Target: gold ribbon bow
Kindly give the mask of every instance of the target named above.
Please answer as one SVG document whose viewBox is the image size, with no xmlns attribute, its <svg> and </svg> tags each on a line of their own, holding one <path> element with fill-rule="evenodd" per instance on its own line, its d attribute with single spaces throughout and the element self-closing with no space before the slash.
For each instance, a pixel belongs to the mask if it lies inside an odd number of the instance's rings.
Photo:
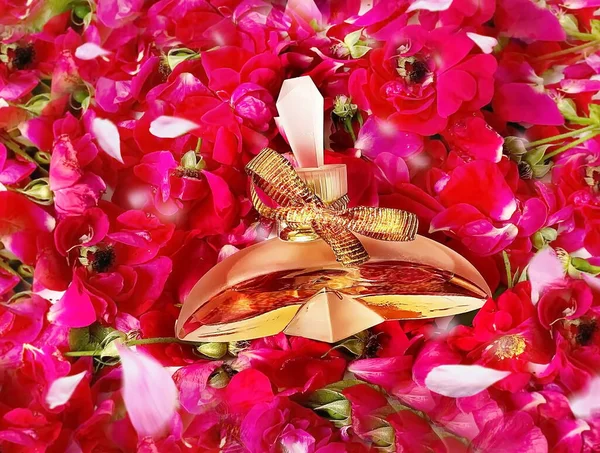
<svg viewBox="0 0 600 453">
<path fill-rule="evenodd" d="M 283 233 L 307 227 L 331 247 L 338 262 L 345 266 L 358 265 L 368 260 L 369 256 L 361 242 L 353 233 L 357 233 L 376 239 L 390 241 L 410 241 L 415 238 L 418 224 L 417 218 L 414 214 L 397 209 L 361 206 L 347 209 L 347 195 L 329 204 L 324 203 L 307 185 L 299 176 L 288 161 L 274 150 L 266 148 L 247 164 L 246 171 L 251 178 L 251 195 L 253 204 L 261 216 L 284 223 L 287 226 Z M 272 209 L 262 201 L 256 191 L 256 187 L 260 188 L 268 197 L 280 206 Z"/>
</svg>

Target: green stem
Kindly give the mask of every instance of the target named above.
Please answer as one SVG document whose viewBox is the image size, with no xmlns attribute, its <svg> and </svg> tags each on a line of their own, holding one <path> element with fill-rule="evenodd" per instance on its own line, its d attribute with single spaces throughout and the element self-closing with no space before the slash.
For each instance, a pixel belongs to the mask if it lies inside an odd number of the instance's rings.
<svg viewBox="0 0 600 453">
<path fill-rule="evenodd" d="M 357 138 L 353 129 L 352 123 L 352 119 L 350 117 L 346 117 L 345 119 L 344 117 L 344 123 L 346 127 L 347 132 L 348 131 L 352 138 L 353 142 L 353 144 L 356 142 Z"/>
<path fill-rule="evenodd" d="M 48 175 L 48 171 L 42 167 L 40 165 L 35 159 L 30 156 L 18 146 L 11 140 L 4 137 L 0 138 L 0 143 L 4 144 L 8 148 L 16 154 L 29 161 L 33 163 L 37 166 L 41 173 L 46 176 Z"/>
<path fill-rule="evenodd" d="M 591 139 L 600 134 L 599 130 L 591 133 L 557 149 L 551 152 L 544 155 L 544 159 L 548 159 L 553 157 L 564 152 L 581 144 Z"/>
<path fill-rule="evenodd" d="M 128 346 L 139 345 L 153 344 L 164 343 L 186 343 L 175 337 L 156 337 L 154 338 L 150 338 L 133 340 L 129 340 L 124 343 Z"/>
<path fill-rule="evenodd" d="M 559 51 L 554 52 L 543 55 L 537 58 L 538 61 L 553 59 L 559 57 L 573 53 L 582 51 L 600 44 L 599 40 L 588 42 L 583 44 Z"/>
<path fill-rule="evenodd" d="M 576 32 L 573 31 L 568 33 L 569 36 L 577 39 L 583 41 L 593 42 L 598 40 L 598 37 L 593 34 L 590 33 Z"/>
<path fill-rule="evenodd" d="M 63 356 L 75 357 L 94 356 L 99 356 L 101 351 L 97 350 L 93 351 L 71 351 L 63 353 Z"/>
<path fill-rule="evenodd" d="M 154 338 L 136 339 L 124 341 L 124 345 L 128 346 L 141 345 L 153 344 L 166 343 L 177 343 L 192 344 L 181 341 L 177 338 L 173 337 L 156 337 Z M 102 352 L 101 348 L 93 351 L 70 351 L 62 354 L 65 356 L 73 357 L 94 356 L 101 356 Z"/>
<path fill-rule="evenodd" d="M 512 274 L 510 261 L 508 255 L 506 251 L 502 251 L 502 255 L 506 272 L 507 282 L 508 289 L 513 287 Z"/>
<path fill-rule="evenodd" d="M 594 124 L 590 125 L 580 129 L 575 130 L 561 134 L 530 142 L 526 144 L 526 148 L 531 148 L 567 138 L 573 137 L 585 132 L 591 131 L 599 126 Z"/>
</svg>

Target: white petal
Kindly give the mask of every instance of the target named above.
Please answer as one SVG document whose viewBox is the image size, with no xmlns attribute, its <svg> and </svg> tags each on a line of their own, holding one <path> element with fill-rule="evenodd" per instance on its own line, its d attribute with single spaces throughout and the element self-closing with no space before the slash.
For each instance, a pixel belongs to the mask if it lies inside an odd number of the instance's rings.
<svg viewBox="0 0 600 453">
<path fill-rule="evenodd" d="M 484 390 L 490 386 L 511 374 L 510 372 L 486 368 L 478 365 L 441 365 L 431 370 L 425 379 L 425 384 L 428 389 L 436 393 L 446 396 L 455 398 L 472 396 Z"/>
<path fill-rule="evenodd" d="M 162 435 L 175 414 L 178 404 L 178 391 L 169 371 L 151 356 L 139 351 L 135 352 L 117 342 L 116 347 L 120 355 L 123 373 L 123 398 L 131 422 L 140 437 L 152 436 L 157 437 Z"/>
<path fill-rule="evenodd" d="M 82 60 L 92 60 L 98 57 L 106 56 L 110 54 L 111 52 L 105 49 L 94 43 L 89 42 L 81 45 L 75 50 L 75 57 Z"/>
<path fill-rule="evenodd" d="M 169 116 L 160 116 L 151 122 L 150 127 L 150 133 L 155 136 L 161 138 L 174 138 L 185 134 L 199 127 L 197 124 L 187 119 Z"/>
<path fill-rule="evenodd" d="M 87 371 L 83 371 L 75 375 L 59 378 L 52 382 L 46 395 L 45 401 L 49 408 L 52 409 L 67 403 L 76 389 L 78 385 L 85 376 Z"/>
<path fill-rule="evenodd" d="M 498 43 L 498 42 L 495 38 L 470 32 L 466 32 L 467 36 L 486 54 L 492 53 L 493 49 Z"/>
<path fill-rule="evenodd" d="M 538 302 L 540 296 L 544 289 L 548 286 L 563 279 L 565 272 L 564 268 L 553 249 L 547 247 L 538 252 L 531 260 L 528 266 L 528 276 L 531 283 L 531 297 L 534 304 Z"/>
<path fill-rule="evenodd" d="M 408 7 L 407 12 L 410 12 L 418 10 L 437 11 L 444 11 L 448 9 L 451 5 L 453 0 L 416 0 Z"/>
<path fill-rule="evenodd" d="M 123 163 L 120 146 L 120 136 L 116 125 L 107 119 L 95 118 L 92 123 L 92 130 L 102 150 L 115 159 L 122 163 Z"/>
<path fill-rule="evenodd" d="M 600 415 L 600 377 L 597 376 L 592 379 L 585 390 L 569 398 L 570 407 L 573 413 L 577 418 L 588 419 L 596 415 Z"/>
</svg>

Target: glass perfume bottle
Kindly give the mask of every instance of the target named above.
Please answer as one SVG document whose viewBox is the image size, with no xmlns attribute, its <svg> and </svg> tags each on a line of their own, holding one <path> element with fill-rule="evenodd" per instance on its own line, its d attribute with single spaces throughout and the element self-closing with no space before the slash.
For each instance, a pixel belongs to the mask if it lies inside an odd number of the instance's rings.
<svg viewBox="0 0 600 453">
<path fill-rule="evenodd" d="M 282 333 L 333 343 L 387 320 L 431 318 L 454 315 L 480 308 L 491 294 L 486 282 L 474 266 L 456 252 L 434 241 L 416 234 L 417 220 L 413 214 L 394 209 L 365 207 L 347 208 L 346 165 L 323 165 L 323 99 L 309 77 L 285 80 L 277 105 L 280 114 L 279 125 L 284 131 L 300 168 L 293 169 L 287 160 L 273 150 L 265 149 L 247 165 L 247 171 L 251 178 L 252 201 L 260 214 L 279 222 L 279 236 L 241 250 L 218 264 L 201 278 L 188 295 L 176 324 L 176 337 L 188 341 L 231 341 L 252 339 Z"/>
</svg>

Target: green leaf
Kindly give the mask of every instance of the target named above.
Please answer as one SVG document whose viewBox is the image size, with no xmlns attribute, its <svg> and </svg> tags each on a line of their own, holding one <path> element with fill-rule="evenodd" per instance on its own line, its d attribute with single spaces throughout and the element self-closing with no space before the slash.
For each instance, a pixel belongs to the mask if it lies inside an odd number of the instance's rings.
<svg viewBox="0 0 600 453">
<path fill-rule="evenodd" d="M 577 19 L 573 14 L 559 14 L 559 20 L 560 24 L 565 31 L 569 34 L 574 33 L 579 33 L 579 27 Z"/>
<path fill-rule="evenodd" d="M 178 48 L 176 49 L 172 49 L 168 52 L 167 57 L 167 63 L 172 71 L 179 63 L 180 63 L 189 59 L 194 58 L 198 58 L 199 54 L 192 50 L 187 48 Z"/>
<path fill-rule="evenodd" d="M 590 23 L 591 27 L 590 28 L 591 34 L 600 39 L 600 20 L 594 19 L 595 20 L 591 20 Z"/>
<path fill-rule="evenodd" d="M 543 178 L 550 170 L 552 168 L 553 164 L 551 163 L 546 165 L 541 165 L 539 164 L 532 167 L 533 173 L 534 178 L 539 179 Z"/>
<path fill-rule="evenodd" d="M 524 159 L 529 165 L 533 167 L 537 165 L 541 161 L 543 161 L 546 150 L 552 145 L 543 145 L 537 147 L 530 150 L 524 155 Z"/>
<path fill-rule="evenodd" d="M 394 445 L 395 441 L 395 432 L 391 426 L 384 426 L 386 427 L 377 428 L 365 434 L 371 438 L 374 444 L 380 447 L 390 447 Z"/>
<path fill-rule="evenodd" d="M 367 46 L 359 45 L 351 47 L 350 46 L 350 51 L 352 58 L 358 59 L 365 55 L 367 52 L 371 50 L 371 48 Z"/>
<path fill-rule="evenodd" d="M 576 122 L 578 118 L 576 105 L 572 99 L 568 98 L 563 98 L 558 101 L 557 105 L 561 114 L 563 115 L 565 119 L 570 120 L 568 121 Z"/>
<path fill-rule="evenodd" d="M 39 116 L 50 101 L 50 97 L 48 93 L 44 93 L 33 96 L 26 104 L 21 107 L 37 116 Z"/>
<path fill-rule="evenodd" d="M 345 399 L 335 401 L 319 406 L 312 408 L 316 411 L 323 412 L 327 414 L 328 418 L 335 420 L 348 420 L 350 416 L 351 410 L 351 402 Z"/>
<path fill-rule="evenodd" d="M 191 150 L 187 152 L 182 156 L 180 163 L 183 168 L 191 169 L 195 169 L 197 164 L 197 158 L 196 154 L 194 150 Z"/>
<path fill-rule="evenodd" d="M 349 49 L 350 47 L 350 49 L 357 44 L 360 39 L 363 29 L 359 29 L 346 35 L 344 39 L 344 42 Z"/>
<path fill-rule="evenodd" d="M 89 329 L 87 326 L 82 328 L 72 328 L 69 332 L 69 347 L 71 351 L 81 351 L 95 349 L 93 348 L 88 348 L 91 339 Z"/>
<path fill-rule="evenodd" d="M 596 124 L 600 125 L 600 105 L 598 104 L 589 104 L 589 118 L 593 120 Z"/>
</svg>

